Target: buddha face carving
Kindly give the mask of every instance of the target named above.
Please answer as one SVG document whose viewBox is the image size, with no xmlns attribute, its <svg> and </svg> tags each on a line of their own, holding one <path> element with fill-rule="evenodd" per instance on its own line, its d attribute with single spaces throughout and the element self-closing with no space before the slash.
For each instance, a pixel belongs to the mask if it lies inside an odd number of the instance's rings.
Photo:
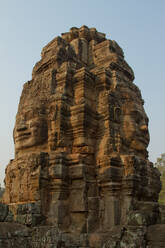
<svg viewBox="0 0 165 248">
<path fill-rule="evenodd" d="M 129 102 L 125 107 L 123 115 L 123 135 L 125 143 L 132 149 L 141 151 L 146 149 L 149 143 L 148 121 L 148 118 L 146 114 L 142 105 L 143 104 L 136 104 L 132 102 Z"/>
<path fill-rule="evenodd" d="M 13 135 L 14 137 L 15 147 L 16 151 L 21 150 L 19 149 L 24 149 L 35 146 L 43 144 L 47 139 L 47 132 L 48 134 L 47 128 L 47 124 L 46 119 L 43 114 L 38 113 L 40 112 L 28 111 L 21 115 L 21 118 L 16 121 L 16 125 L 15 126 Z"/>
</svg>

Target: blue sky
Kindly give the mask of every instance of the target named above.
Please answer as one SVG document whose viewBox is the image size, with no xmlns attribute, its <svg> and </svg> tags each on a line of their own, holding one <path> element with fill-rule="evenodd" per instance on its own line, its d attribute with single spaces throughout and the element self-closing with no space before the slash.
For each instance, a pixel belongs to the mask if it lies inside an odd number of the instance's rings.
<svg viewBox="0 0 165 248">
<path fill-rule="evenodd" d="M 0 73 L 0 108 L 1 112 L 0 133 L 0 183 L 3 182 L 5 168 L 10 159 L 14 158 L 14 148 L 12 135 L 19 99 L 22 89 L 23 84 L 27 81 L 31 79 L 32 68 L 40 58 L 41 49 L 52 39 L 63 32 L 67 32 L 72 27 L 86 25 L 90 27 L 96 27 L 98 31 L 106 33 L 107 38 L 117 41 L 124 51 L 126 60 L 133 69 L 135 74 L 135 79 L 134 83 L 141 89 L 142 95 L 145 101 L 145 108 L 150 120 L 149 127 L 151 139 L 149 147 L 149 152 L 150 160 L 154 162 L 159 155 L 165 152 L 165 116 L 164 112 L 165 100 L 165 81 L 164 77 L 165 67 L 165 0 L 115 0 L 85 0 L 81 1 L 77 0 L 32 0 L 12 0 L 0 1 Z"/>
</svg>

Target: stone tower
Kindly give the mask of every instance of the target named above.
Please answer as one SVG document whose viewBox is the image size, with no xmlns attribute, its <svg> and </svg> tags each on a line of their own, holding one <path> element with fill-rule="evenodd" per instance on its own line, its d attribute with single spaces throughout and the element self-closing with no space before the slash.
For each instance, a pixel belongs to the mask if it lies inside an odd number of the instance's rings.
<svg viewBox="0 0 165 248">
<path fill-rule="evenodd" d="M 139 218 L 142 225 L 156 224 L 159 214 L 157 199 L 160 189 L 160 176 L 157 170 L 148 159 L 147 147 L 149 142 L 148 119 L 143 107 L 143 101 L 139 88 L 133 83 L 134 73 L 125 60 L 123 51 L 115 41 L 106 39 L 105 34 L 99 32 L 94 28 L 83 26 L 80 28 L 72 27 L 68 33 L 64 33 L 50 42 L 43 48 L 40 61 L 33 67 L 32 80 L 24 84 L 16 118 L 14 130 L 15 158 L 7 165 L 5 182 L 6 188 L 2 202 L 8 206 L 7 221 L 11 220 L 29 226 L 52 226 L 62 234 L 72 238 L 70 246 L 57 246 L 61 247 L 72 247 L 71 245 L 77 242 L 77 235 L 83 237 L 78 247 L 102 247 L 105 236 L 115 228 L 132 223 L 138 224 Z M 83 246 L 84 239 L 87 243 Z"/>
</svg>

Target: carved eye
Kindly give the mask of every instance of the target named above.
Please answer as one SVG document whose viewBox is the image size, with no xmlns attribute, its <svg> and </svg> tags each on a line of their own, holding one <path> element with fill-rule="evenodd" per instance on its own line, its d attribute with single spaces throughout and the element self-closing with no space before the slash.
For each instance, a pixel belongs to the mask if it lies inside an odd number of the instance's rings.
<svg viewBox="0 0 165 248">
<path fill-rule="evenodd" d="M 39 128 L 40 126 L 39 122 L 35 121 L 32 121 L 30 124 L 30 128 L 33 128 L 31 127 L 35 128 L 34 127 Z"/>
<path fill-rule="evenodd" d="M 147 127 L 149 122 L 148 116 L 145 120 Z"/>
<path fill-rule="evenodd" d="M 33 119 L 33 112 L 31 111 L 29 111 L 25 113 L 25 120 L 27 121 L 28 120 Z"/>
<path fill-rule="evenodd" d="M 110 46 L 110 51 L 114 53 L 116 52 L 115 48 L 112 46 Z"/>
<path fill-rule="evenodd" d="M 137 124 L 140 124 L 143 119 L 143 117 L 139 111 L 133 111 L 132 114 L 133 119 L 134 119 Z"/>
<path fill-rule="evenodd" d="M 121 109 L 119 107 L 115 107 L 117 108 L 114 108 L 114 118 L 116 122 L 120 122 L 121 114 Z"/>
</svg>

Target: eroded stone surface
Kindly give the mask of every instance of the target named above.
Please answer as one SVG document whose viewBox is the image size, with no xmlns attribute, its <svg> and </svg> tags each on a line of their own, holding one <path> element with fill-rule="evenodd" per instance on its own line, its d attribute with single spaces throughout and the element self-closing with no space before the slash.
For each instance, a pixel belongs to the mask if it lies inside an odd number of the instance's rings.
<svg viewBox="0 0 165 248">
<path fill-rule="evenodd" d="M 148 225 L 155 224 L 159 216 L 158 196 L 160 189 L 160 174 L 148 159 L 147 147 L 149 142 L 148 119 L 143 107 L 143 101 L 139 88 L 133 83 L 134 73 L 125 60 L 123 51 L 115 41 L 107 40 L 104 34 L 99 32 L 95 29 L 84 26 L 80 28 L 71 28 L 69 32 L 53 40 L 43 48 L 40 61 L 33 67 L 32 79 L 24 85 L 18 109 L 14 130 L 15 158 L 7 165 L 5 182 L 6 188 L 3 198 L 3 203 L 8 204 L 9 208 L 13 215 L 14 221 L 31 226 L 40 225 L 52 225 L 60 232 L 68 235 L 68 240 L 72 240 L 79 247 L 113 247 L 108 245 L 110 241 L 104 244 L 105 234 L 110 233 L 114 227 L 123 225 L 136 226 L 141 230 Z M 114 240 L 118 246 L 121 241 L 127 243 L 127 239 L 134 240 L 128 230 L 120 228 L 119 238 Z M 140 230 L 137 234 L 141 247 L 145 246 L 145 241 L 141 240 L 142 235 Z M 85 235 L 86 243 L 76 241 L 79 234 Z M 136 233 L 135 228 L 130 233 Z"/>
</svg>

